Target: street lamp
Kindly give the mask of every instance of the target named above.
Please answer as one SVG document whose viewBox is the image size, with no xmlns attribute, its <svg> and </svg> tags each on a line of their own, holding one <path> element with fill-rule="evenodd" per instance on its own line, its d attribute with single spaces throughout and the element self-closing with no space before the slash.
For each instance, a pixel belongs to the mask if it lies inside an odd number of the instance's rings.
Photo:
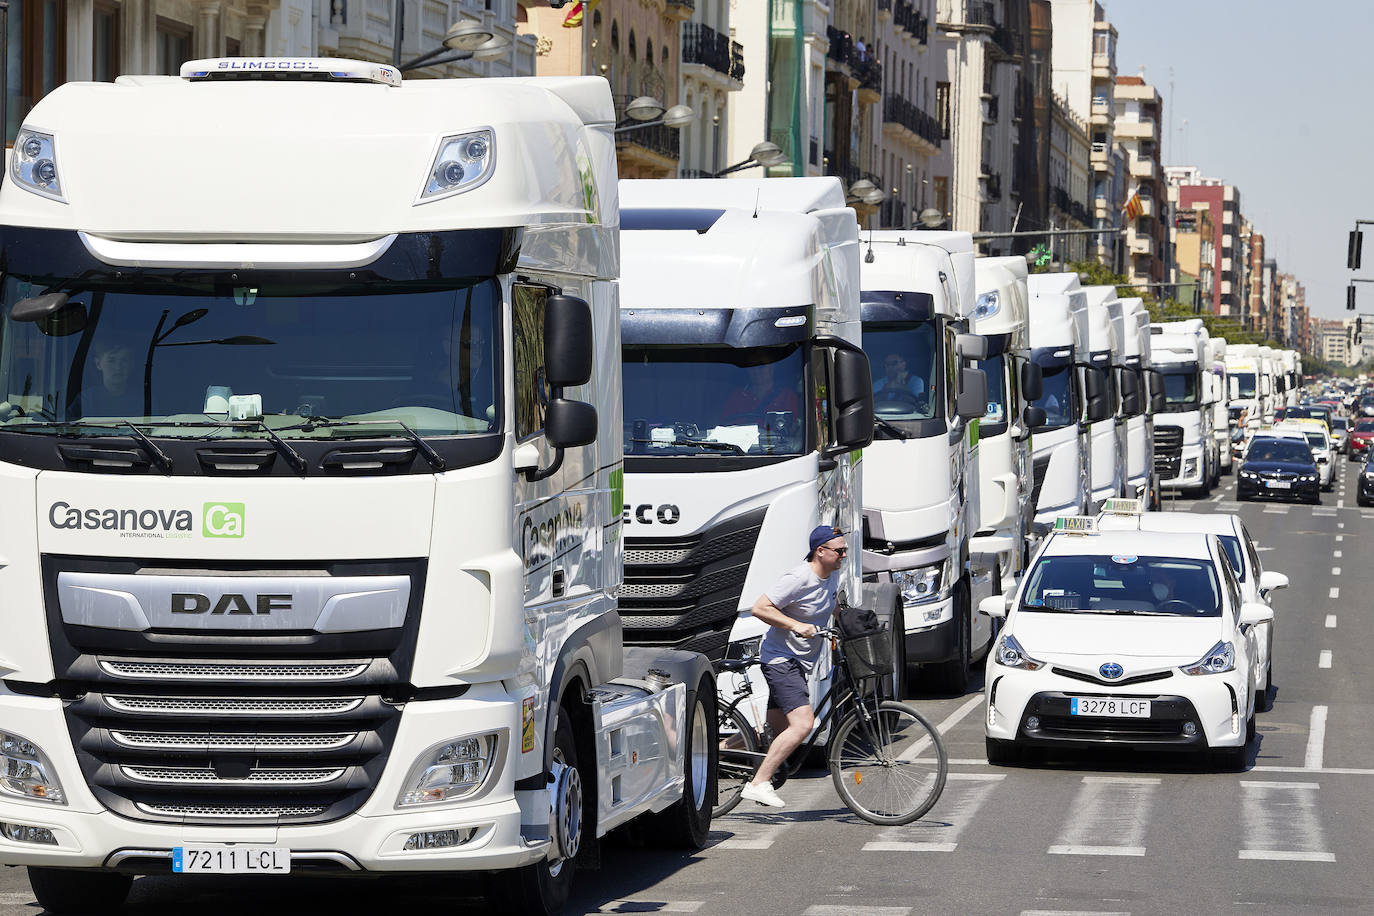
<svg viewBox="0 0 1374 916">
<path fill-rule="evenodd" d="M 927 208 L 920 211 L 917 217 L 918 221 L 927 229 L 937 229 L 945 222 L 944 215 L 936 208 Z"/>
<path fill-rule="evenodd" d="M 453 23 L 447 31 L 441 47 L 403 64 L 401 60 L 404 26 L 404 0 L 396 0 L 393 36 L 393 65 L 402 72 L 432 66 L 470 59 L 491 60 L 502 58 L 510 45 L 509 40 L 496 34 L 478 20 L 463 18 Z"/>
<path fill-rule="evenodd" d="M 847 197 L 870 206 L 876 206 L 882 203 L 886 196 L 885 192 L 873 184 L 869 179 L 861 178 L 850 186 Z"/>
<path fill-rule="evenodd" d="M 403 72 L 470 59 L 481 61 L 497 60 L 504 57 L 510 45 L 510 41 L 503 36 L 494 36 L 475 49 L 452 50 L 447 47 L 441 47 L 418 57 L 406 63 L 397 65 L 399 70 Z"/>
<path fill-rule="evenodd" d="M 769 141 L 761 141 L 752 148 L 748 158 L 714 173 L 711 177 L 719 178 L 731 173 L 759 166 L 766 168 L 777 166 L 786 162 L 788 158 L 778 145 Z"/>
<path fill-rule="evenodd" d="M 687 105 L 675 105 L 665 110 L 661 102 L 649 96 L 641 96 L 630 102 L 625 111 L 628 121 L 617 125 L 614 132 L 620 134 L 640 129 L 662 125 L 674 129 L 681 129 L 696 119 L 696 112 Z"/>
</svg>

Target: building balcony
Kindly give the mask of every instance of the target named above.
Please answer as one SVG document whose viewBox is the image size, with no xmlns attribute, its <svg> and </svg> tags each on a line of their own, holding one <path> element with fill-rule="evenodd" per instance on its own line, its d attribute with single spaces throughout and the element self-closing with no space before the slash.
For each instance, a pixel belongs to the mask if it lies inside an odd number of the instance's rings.
<svg viewBox="0 0 1374 916">
<path fill-rule="evenodd" d="M 867 56 L 859 62 L 857 70 L 859 85 L 857 97 L 861 104 L 875 104 L 881 100 L 882 92 L 883 70 L 881 62 L 871 56 Z"/>
<path fill-rule="evenodd" d="M 1089 123 L 1094 126 L 1110 126 L 1113 121 L 1113 114 L 1111 105 L 1107 100 L 1094 98 L 1091 103 Z"/>
<path fill-rule="evenodd" d="M 629 166 L 634 169 L 665 173 L 664 177 L 676 173 L 680 152 L 680 131 L 661 124 L 650 126 L 638 126 L 624 133 L 616 135 L 616 151 L 622 166 Z M 627 117 L 626 108 L 634 97 L 627 95 L 616 95 L 614 101 L 617 124 L 634 124 L 634 120 Z"/>
<path fill-rule="evenodd" d="M 1154 249 L 1153 241 L 1150 237 L 1142 235 L 1132 235 L 1128 244 L 1129 250 L 1132 255 L 1152 256 Z"/>
<path fill-rule="evenodd" d="M 1093 53 L 1092 58 L 1092 77 L 1096 79 L 1114 79 L 1116 72 L 1115 62 L 1111 55 L 1103 53 Z"/>
<path fill-rule="evenodd" d="M 670 19 L 684 22 L 690 19 L 695 9 L 695 0 L 666 0 L 664 15 Z"/>
<path fill-rule="evenodd" d="M 876 5 L 877 14 L 881 20 L 891 19 L 893 11 L 893 0 L 877 0 Z"/>
<path fill-rule="evenodd" d="M 1154 202 L 1152 198 L 1140 197 L 1139 201 L 1141 208 L 1141 216 L 1147 217 L 1151 217 L 1155 215 Z"/>
<path fill-rule="evenodd" d="M 1101 170 L 1106 169 L 1109 165 L 1109 143 L 1099 141 L 1091 143 L 1090 154 L 1090 163 L 1094 170 Z"/>
<path fill-rule="evenodd" d="M 889 95 L 884 99 L 883 110 L 883 124 L 884 132 L 894 132 L 924 148 L 927 155 L 934 155 L 940 151 L 942 133 L 938 121 L 930 115 L 922 111 L 906 99 L 896 95 Z"/>
<path fill-rule="evenodd" d="M 737 42 L 733 42 L 725 35 L 702 23 L 688 22 L 682 26 L 681 60 L 684 67 L 701 68 L 710 72 L 699 75 L 710 80 L 715 74 L 715 81 L 724 80 L 741 83 L 743 73 L 742 50 Z M 733 85 L 728 88 L 739 89 L 739 85 Z M 734 76 L 736 68 L 740 76 Z M 685 74 L 692 71 L 684 69 Z"/>
<path fill-rule="evenodd" d="M 1000 173 L 991 172 L 985 163 L 983 166 L 984 174 L 981 178 L 982 192 L 982 197 L 985 202 L 994 202 L 1002 199 L 1002 181 Z"/>
<path fill-rule="evenodd" d="M 1129 168 L 1130 175 L 1134 177 L 1146 179 L 1153 179 L 1157 177 L 1158 169 L 1153 159 L 1132 159 Z"/>
<path fill-rule="evenodd" d="M 982 113 L 985 124 L 994 124 L 998 121 L 999 115 L 999 96 L 991 95 L 982 96 Z"/>
<path fill-rule="evenodd" d="M 1120 140 L 1158 140 L 1158 123 L 1153 120 L 1124 120 L 1119 118 L 1114 121 L 1115 134 Z"/>
</svg>

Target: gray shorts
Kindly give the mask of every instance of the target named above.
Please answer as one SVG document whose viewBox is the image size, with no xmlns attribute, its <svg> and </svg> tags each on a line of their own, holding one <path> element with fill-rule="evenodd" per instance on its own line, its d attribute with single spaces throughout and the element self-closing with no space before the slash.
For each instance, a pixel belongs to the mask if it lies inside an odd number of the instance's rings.
<svg viewBox="0 0 1374 916">
<path fill-rule="evenodd" d="M 769 689 L 768 708 L 776 708 L 786 714 L 798 708 L 810 705 L 807 673 L 799 661 L 792 659 L 785 659 L 778 662 L 762 665 L 762 672 Z"/>
</svg>

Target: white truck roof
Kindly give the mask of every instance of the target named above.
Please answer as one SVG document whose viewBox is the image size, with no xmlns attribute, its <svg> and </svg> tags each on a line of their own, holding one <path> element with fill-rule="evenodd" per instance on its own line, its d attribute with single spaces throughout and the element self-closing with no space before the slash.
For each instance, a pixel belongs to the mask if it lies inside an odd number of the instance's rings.
<svg viewBox="0 0 1374 916">
<path fill-rule="evenodd" d="M 1023 350 L 1029 345 L 1028 320 L 1028 266 L 1023 256 L 978 258 L 974 263 L 979 305 L 974 310 L 972 330 L 981 335 L 1013 335 L 1008 342 L 1008 350 Z M 982 297 L 995 292 L 995 298 L 986 300 Z"/>
<path fill-rule="evenodd" d="M 960 317 L 972 309 L 972 304 L 964 305 L 964 293 L 959 289 L 955 259 L 964 249 L 972 253 L 972 237 L 970 233 L 926 232 L 907 230 L 876 230 L 862 233 L 861 248 L 864 253 L 860 269 L 862 289 L 866 291 L 910 291 L 931 293 L 933 313 L 946 317 Z M 948 279 L 941 282 L 941 273 Z"/>
<path fill-rule="evenodd" d="M 1094 353 L 1109 352 L 1121 353 L 1121 345 L 1112 323 L 1108 303 L 1119 301 L 1114 287 L 1098 285 L 1083 288 L 1087 304 L 1088 343 L 1090 351 Z"/>
<path fill-rule="evenodd" d="M 1056 347 L 1075 347 L 1080 353 L 1088 350 L 1087 303 L 1077 273 L 1033 274 L 1028 277 L 1030 328 L 1030 344 L 1031 348 Z"/>
<path fill-rule="evenodd" d="M 865 255 L 871 242 L 876 254 L 886 247 L 918 244 L 945 251 L 946 261 L 945 269 L 951 284 L 951 292 L 946 294 L 952 311 L 946 313 L 962 317 L 970 317 L 975 307 L 977 293 L 974 269 L 976 252 L 971 233 L 960 231 L 940 231 L 905 229 L 871 230 L 863 232 Z M 875 275 L 869 269 L 871 265 L 864 263 L 864 289 L 898 289 L 902 287 L 881 285 L 884 281 L 868 278 Z"/>
</svg>

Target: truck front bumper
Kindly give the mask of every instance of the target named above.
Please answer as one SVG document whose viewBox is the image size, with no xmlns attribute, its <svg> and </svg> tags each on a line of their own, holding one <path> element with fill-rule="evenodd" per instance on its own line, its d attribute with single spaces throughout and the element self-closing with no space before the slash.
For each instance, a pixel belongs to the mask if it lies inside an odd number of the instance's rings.
<svg viewBox="0 0 1374 916">
<path fill-rule="evenodd" d="M 952 594 L 928 604 L 910 605 L 905 611 L 906 619 L 905 648 L 908 663 L 932 663 L 950 660 L 958 656 L 958 626 L 954 616 L 954 602 Z M 927 612 L 933 614 L 939 611 L 938 622 L 925 624 L 922 619 Z"/>
<path fill-rule="evenodd" d="M 1197 488 L 1202 486 L 1205 473 L 1205 459 L 1203 447 L 1195 445 L 1191 446 L 1185 445 L 1182 450 L 1178 475 L 1171 478 L 1161 478 L 1160 483 L 1161 488 L 1178 489 Z"/>
</svg>

